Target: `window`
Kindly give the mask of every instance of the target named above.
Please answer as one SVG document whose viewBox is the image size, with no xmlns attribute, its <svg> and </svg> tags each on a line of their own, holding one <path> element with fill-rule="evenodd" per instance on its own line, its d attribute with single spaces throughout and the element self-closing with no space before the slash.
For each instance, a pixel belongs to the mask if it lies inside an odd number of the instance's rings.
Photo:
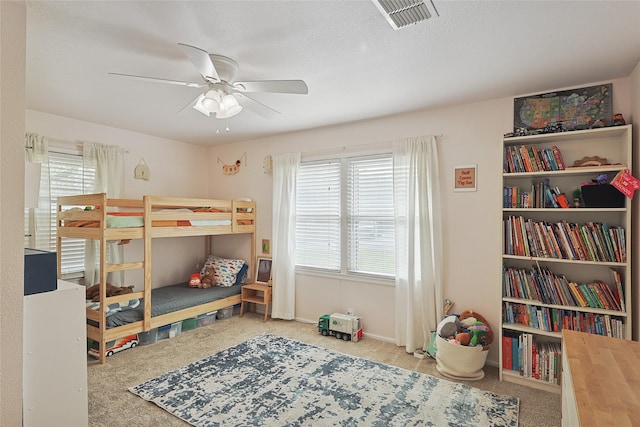
<svg viewBox="0 0 640 427">
<path fill-rule="evenodd" d="M 42 170 L 41 187 L 39 208 L 34 210 L 25 209 L 25 246 L 48 251 L 56 251 L 56 233 L 57 197 L 62 196 L 80 194 L 90 192 L 95 183 L 95 168 L 89 168 L 84 165 L 81 147 L 71 146 L 71 148 L 50 146 L 48 154 L 48 166 L 44 164 Z M 61 261 L 61 273 L 67 278 L 81 277 L 84 270 L 84 255 L 85 239 L 64 238 L 62 242 L 64 249 Z M 43 187 L 49 189 L 50 197 L 47 191 L 42 191 Z"/>
<path fill-rule="evenodd" d="M 305 269 L 346 274 L 392 278 L 395 274 L 395 241 L 393 195 L 393 166 L 391 154 L 344 158 L 302 163 L 299 168 L 296 209 L 296 266 Z"/>
</svg>

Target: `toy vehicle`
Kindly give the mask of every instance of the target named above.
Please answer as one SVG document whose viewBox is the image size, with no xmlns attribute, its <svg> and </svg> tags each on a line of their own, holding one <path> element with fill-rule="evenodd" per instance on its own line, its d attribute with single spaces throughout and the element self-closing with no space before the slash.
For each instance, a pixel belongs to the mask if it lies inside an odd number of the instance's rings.
<svg viewBox="0 0 640 427">
<path fill-rule="evenodd" d="M 320 316 L 318 324 L 318 332 L 325 336 L 329 335 L 334 336 L 338 339 L 342 339 L 346 341 L 352 341 L 356 342 L 362 339 L 363 334 L 362 330 L 361 319 L 357 316 L 335 313 L 331 315 L 327 314 Z"/>
<path fill-rule="evenodd" d="M 139 343 L 137 334 L 131 335 L 116 341 L 112 341 L 107 343 L 107 349 L 105 353 L 107 357 L 111 356 L 114 354 L 127 349 L 136 347 Z M 89 349 L 89 354 L 93 357 L 99 358 L 100 357 L 98 349 L 93 346 Z M 94 345 L 98 345 L 95 342 Z"/>
</svg>

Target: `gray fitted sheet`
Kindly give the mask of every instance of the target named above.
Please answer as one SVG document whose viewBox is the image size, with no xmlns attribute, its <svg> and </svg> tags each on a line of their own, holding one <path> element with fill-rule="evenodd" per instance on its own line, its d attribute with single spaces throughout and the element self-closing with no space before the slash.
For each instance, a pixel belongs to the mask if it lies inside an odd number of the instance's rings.
<svg viewBox="0 0 640 427">
<path fill-rule="evenodd" d="M 183 283 L 164 287 L 152 289 L 152 308 L 151 313 L 152 317 L 161 315 L 225 298 L 241 293 L 242 285 L 238 284 L 228 287 L 222 287 L 216 286 L 207 289 L 189 288 L 187 283 Z M 138 321 L 143 320 L 144 310 L 144 302 L 141 298 L 141 303 L 137 308 L 116 313 L 107 317 L 107 328 L 119 326 Z"/>
</svg>

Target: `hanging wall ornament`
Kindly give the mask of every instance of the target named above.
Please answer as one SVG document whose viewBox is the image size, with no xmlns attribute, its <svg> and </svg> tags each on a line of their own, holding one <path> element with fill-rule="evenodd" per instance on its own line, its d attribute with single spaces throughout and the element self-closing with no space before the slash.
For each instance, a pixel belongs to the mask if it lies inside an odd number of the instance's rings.
<svg viewBox="0 0 640 427">
<path fill-rule="evenodd" d="M 233 164 L 228 164 L 219 158 L 217 159 L 218 163 L 222 163 L 223 165 L 222 170 L 225 175 L 233 175 L 237 173 L 240 169 L 242 163 L 241 159 L 247 160 L 246 159 L 246 154 L 245 152 L 239 160 L 238 160 Z"/>
<path fill-rule="evenodd" d="M 270 175 L 272 174 L 272 157 L 270 154 L 263 159 L 263 170 L 265 174 Z"/>
</svg>

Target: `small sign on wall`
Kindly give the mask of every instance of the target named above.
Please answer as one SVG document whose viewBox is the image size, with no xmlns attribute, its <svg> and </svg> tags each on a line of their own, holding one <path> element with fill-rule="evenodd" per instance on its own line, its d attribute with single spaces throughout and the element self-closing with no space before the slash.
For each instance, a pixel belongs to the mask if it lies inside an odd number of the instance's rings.
<svg viewBox="0 0 640 427">
<path fill-rule="evenodd" d="M 460 192 L 471 191 L 477 191 L 477 165 L 473 164 L 474 165 L 460 165 L 454 167 L 454 191 Z"/>
</svg>

